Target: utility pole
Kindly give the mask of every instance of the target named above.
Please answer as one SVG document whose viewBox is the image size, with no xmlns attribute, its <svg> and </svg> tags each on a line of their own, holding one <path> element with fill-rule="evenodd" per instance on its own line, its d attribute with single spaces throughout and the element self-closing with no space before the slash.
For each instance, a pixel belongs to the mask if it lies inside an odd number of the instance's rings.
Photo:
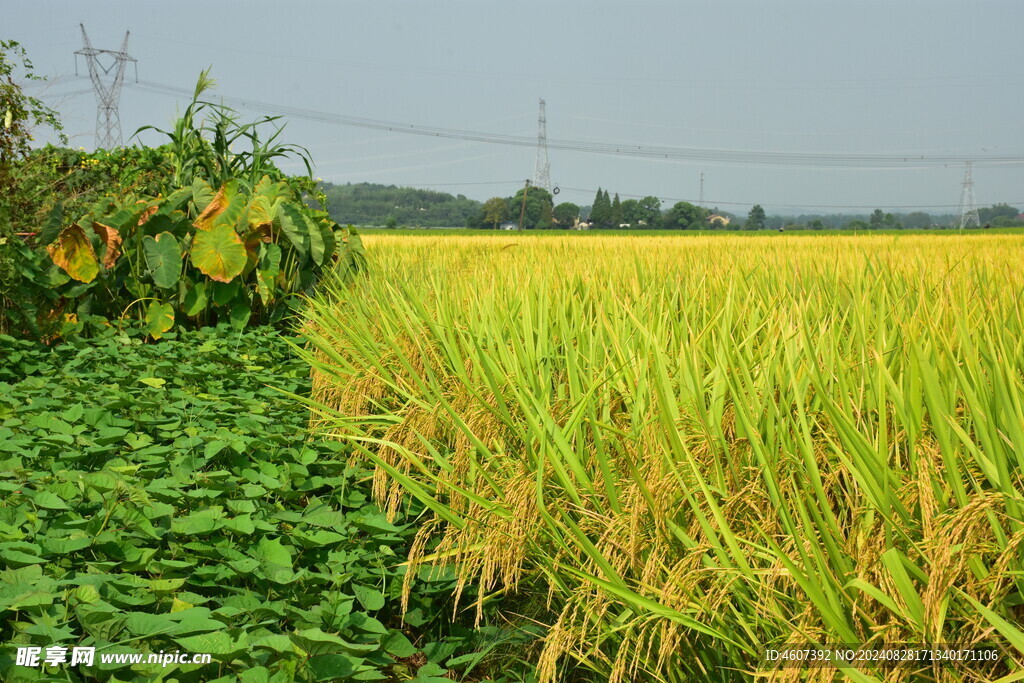
<svg viewBox="0 0 1024 683">
<path fill-rule="evenodd" d="M 550 175 L 550 166 L 548 158 L 546 127 L 545 101 L 542 97 L 539 102 L 538 139 L 538 145 L 535 169 L 533 180 L 533 185 L 544 189 L 548 191 L 552 190 Z"/>
<path fill-rule="evenodd" d="M 962 190 L 960 204 L 960 213 L 959 230 L 962 231 L 966 227 L 980 227 L 980 220 L 975 198 L 972 168 L 972 162 L 967 160 L 965 175 L 962 185 Z"/>
<path fill-rule="evenodd" d="M 700 176 L 699 208 L 704 208 L 704 173 L 705 172 L 701 171 Z"/>
<path fill-rule="evenodd" d="M 531 186 L 531 182 L 528 178 L 525 182 L 523 197 L 521 208 L 521 213 L 519 218 L 518 227 L 518 231 L 521 232 L 523 228 L 523 224 L 525 213 L 525 207 L 527 198 L 528 190 Z"/>
<path fill-rule="evenodd" d="M 123 145 L 118 109 L 125 68 L 128 61 L 135 63 L 136 77 L 137 82 L 137 60 L 127 54 L 127 46 L 130 32 L 126 32 L 120 51 L 93 49 L 83 24 L 80 24 L 84 46 L 81 50 L 76 51 L 76 76 L 78 67 L 77 54 L 86 58 L 90 77 L 97 97 L 96 147 L 109 150 Z M 105 67 L 100 63 L 98 58 L 103 55 L 113 58 L 113 63 Z M 100 76 L 101 70 L 107 77 L 114 70 L 113 82 L 104 84 Z"/>
</svg>

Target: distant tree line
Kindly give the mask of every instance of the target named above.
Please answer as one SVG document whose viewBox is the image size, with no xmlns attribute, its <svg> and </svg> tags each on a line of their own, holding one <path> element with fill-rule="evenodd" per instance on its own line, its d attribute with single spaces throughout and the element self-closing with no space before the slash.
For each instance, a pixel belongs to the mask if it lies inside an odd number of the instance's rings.
<svg viewBox="0 0 1024 683">
<path fill-rule="evenodd" d="M 959 214 L 931 214 L 921 211 L 902 213 L 885 212 L 876 208 L 871 214 L 819 214 L 792 216 L 779 215 L 763 217 L 763 229 L 781 230 L 894 230 L 949 229 L 959 227 Z M 1019 208 L 1002 203 L 987 207 L 978 208 L 978 212 L 981 228 L 1024 227 L 1024 216 Z M 747 229 L 753 229 L 749 218 L 743 227 Z"/>
<path fill-rule="evenodd" d="M 327 198 L 327 210 L 333 220 L 342 225 L 348 224 L 396 227 L 456 227 L 465 225 L 469 216 L 474 216 L 480 211 L 481 203 L 461 195 L 454 196 L 447 193 L 390 185 L 365 183 L 338 185 L 323 182 L 322 188 Z"/>
<path fill-rule="evenodd" d="M 768 215 L 760 204 L 752 207 L 745 218 L 714 208 L 701 207 L 683 200 L 668 207 L 656 196 L 621 199 L 618 194 L 599 187 L 590 206 L 582 206 L 569 202 L 555 203 L 555 196 L 544 188 L 530 187 L 523 189 L 508 197 L 493 197 L 482 203 L 461 195 L 404 187 L 366 183 L 339 185 L 323 183 L 331 218 L 341 224 L 399 227 L 465 227 L 477 229 L 497 229 L 503 225 L 518 227 L 521 219 L 523 229 L 563 229 L 582 227 L 590 229 L 695 230 L 880 230 L 956 228 L 960 217 L 953 214 L 931 214 L 921 211 L 893 213 L 877 209 L 869 214 L 832 214 Z M 1021 210 L 1003 203 L 979 209 L 980 225 L 994 228 L 1024 226 Z"/>
</svg>

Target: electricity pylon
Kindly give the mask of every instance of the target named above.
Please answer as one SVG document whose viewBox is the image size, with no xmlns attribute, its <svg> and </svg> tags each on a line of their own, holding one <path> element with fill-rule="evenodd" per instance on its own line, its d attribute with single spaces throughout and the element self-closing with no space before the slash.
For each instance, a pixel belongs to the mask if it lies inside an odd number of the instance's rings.
<svg viewBox="0 0 1024 683">
<path fill-rule="evenodd" d="M 82 49 L 75 52 L 75 56 L 82 55 L 86 60 L 90 76 L 97 98 L 96 141 L 97 148 L 110 150 L 122 145 L 122 137 L 118 109 L 120 96 L 126 65 L 128 61 L 136 63 L 136 81 L 137 79 L 137 61 L 126 52 L 130 32 L 126 32 L 120 51 L 103 50 L 92 47 L 84 26 L 80 24 L 84 45 Z M 105 68 L 98 59 L 102 54 L 111 57 L 115 61 Z M 101 70 L 107 77 L 114 70 L 113 82 L 105 83 L 100 76 Z M 77 56 L 76 58 L 76 76 L 77 74 Z"/>
<path fill-rule="evenodd" d="M 976 203 L 974 191 L 974 187 L 971 161 L 967 161 L 965 175 L 962 185 L 962 190 L 960 204 L 960 214 L 959 229 L 962 230 L 966 227 L 980 227 L 980 220 Z"/>
<path fill-rule="evenodd" d="M 545 99 L 539 99 L 539 122 L 538 145 L 534 177 L 531 185 L 535 187 L 540 187 L 550 192 L 552 190 L 550 178 L 550 165 L 548 159 L 546 128 Z"/>
</svg>

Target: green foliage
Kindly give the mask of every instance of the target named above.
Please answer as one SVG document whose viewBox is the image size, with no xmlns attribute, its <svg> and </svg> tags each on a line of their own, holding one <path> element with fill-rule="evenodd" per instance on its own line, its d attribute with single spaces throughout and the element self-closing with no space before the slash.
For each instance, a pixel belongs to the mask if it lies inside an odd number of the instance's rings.
<svg viewBox="0 0 1024 683">
<path fill-rule="evenodd" d="M 102 199 L 76 222 L 66 226 L 48 242 L 51 232 L 40 233 L 34 241 L 35 250 L 24 244 L 18 245 L 23 273 L 21 299 L 26 301 L 18 322 L 39 335 L 85 331 L 81 320 L 95 314 L 113 320 L 128 316 L 149 321 L 153 302 L 173 312 L 172 323 L 190 326 L 228 320 L 240 325 L 276 321 L 287 313 L 291 296 L 308 291 L 323 273 L 339 266 L 358 273 L 367 266 L 358 235 L 331 222 L 324 212 L 305 207 L 287 184 L 264 178 L 252 188 L 235 180 L 215 191 L 201 179 L 164 197 Z"/>
<path fill-rule="evenodd" d="M 628 224 L 632 227 L 636 227 L 636 225 L 642 218 L 640 208 L 640 202 L 635 199 L 628 199 L 621 202 L 622 222 Z"/>
<path fill-rule="evenodd" d="M 267 141 L 260 140 L 259 128 L 273 117 L 241 125 L 229 109 L 198 99 L 213 84 L 205 71 L 198 82 L 193 100 L 168 136 L 171 142 L 157 150 L 117 150 L 81 158 L 77 153 L 50 147 L 41 154 L 36 166 L 57 176 L 56 186 L 81 185 L 94 202 L 85 206 L 76 199 L 56 207 L 40 227 L 35 207 L 21 213 L 22 220 L 35 220 L 26 243 L 6 244 L 18 264 L 17 276 L 5 280 L 5 327 L 41 337 L 86 331 L 82 321 L 100 316 L 114 321 L 127 316 L 142 322 L 155 338 L 178 325 L 193 326 L 228 321 L 237 326 L 278 321 L 287 313 L 295 295 L 309 292 L 324 272 L 344 267 L 350 276 L 365 269 L 366 263 L 358 235 L 335 224 L 325 212 L 306 205 L 305 198 L 316 191 L 312 178 L 288 179 L 273 164 L 274 159 L 297 153 L 309 167 L 308 157 L 301 148 L 277 143 L 279 126 Z M 231 152 L 233 144 L 251 142 L 251 151 Z M 46 186 L 50 178 L 44 174 L 34 184 Z M 32 193 L 32 183 L 20 189 L 22 194 Z"/>
<path fill-rule="evenodd" d="M 398 225 L 432 227 L 453 227 L 466 225 L 469 220 L 477 227 L 484 227 L 481 218 L 481 203 L 461 195 L 455 196 L 441 192 L 368 183 L 337 185 L 322 183 L 326 208 L 332 219 L 342 224 L 385 226 L 389 216 L 394 216 Z"/>
<path fill-rule="evenodd" d="M 987 207 L 979 208 L 978 212 L 980 221 L 982 225 L 990 223 L 994 225 L 1002 225 L 1006 226 L 1019 225 L 1023 222 L 1018 217 L 1021 213 L 1019 208 L 1002 203 Z"/>
<path fill-rule="evenodd" d="M 611 205 L 607 198 L 606 192 L 599 188 L 598 189 L 590 212 L 589 219 L 595 228 L 605 228 L 611 226 Z"/>
<path fill-rule="evenodd" d="M 26 95 L 15 81 L 15 74 L 20 80 L 39 81 L 44 79 L 36 75 L 23 47 L 15 41 L 0 41 L 0 333 L 11 328 L 11 320 L 2 312 L 14 305 L 14 284 L 20 277 L 17 225 L 13 218 L 18 212 L 23 195 L 18 191 L 22 176 L 17 166 L 29 152 L 33 127 L 47 126 L 57 131 L 62 141 L 66 140 L 56 113 L 37 98 Z"/>
<path fill-rule="evenodd" d="M 694 205 L 688 202 L 677 202 L 669 211 L 664 222 L 664 227 L 672 229 L 693 230 L 705 229 L 707 225 L 706 221 L 708 212 L 700 207 Z"/>
<path fill-rule="evenodd" d="M 623 222 L 623 212 L 619 195 L 616 193 L 610 207 L 610 222 L 613 227 L 618 228 Z"/>
<path fill-rule="evenodd" d="M 122 148 L 108 152 L 104 150 L 93 152 L 49 146 L 33 150 L 16 164 L 17 172 L 9 197 L 10 219 L 17 232 L 36 233 L 57 202 L 62 204 L 68 215 L 79 216 L 100 199 L 109 193 L 124 194 L 156 195 L 161 192 L 160 176 L 165 172 L 166 148 Z"/>
<path fill-rule="evenodd" d="M 764 210 L 758 203 L 750 209 L 744 228 L 748 230 L 763 230 L 766 226 L 766 215 Z"/>
<path fill-rule="evenodd" d="M 652 196 L 647 196 L 639 200 L 637 209 L 638 211 L 638 224 L 642 225 L 650 229 L 658 229 L 662 227 L 661 202 L 659 198 Z"/>
<path fill-rule="evenodd" d="M 483 222 L 489 224 L 496 230 L 499 223 L 509 218 L 510 214 L 509 206 L 506 200 L 500 197 L 492 197 L 482 206 Z"/>
<path fill-rule="evenodd" d="M 406 559 L 421 508 L 410 502 L 390 520 L 371 502 L 368 475 L 349 465 L 350 454 L 339 442 L 312 438 L 306 431 L 307 416 L 285 392 L 305 397 L 309 391 L 308 368 L 296 360 L 287 340 L 266 327 L 240 333 L 225 327 L 173 335 L 157 344 L 143 344 L 141 337 L 110 331 L 95 340 L 76 339 L 54 349 L 0 335 L 0 569 L 0 639 L 7 647 L 0 655 L 0 680 L 48 679 L 41 671 L 14 666 L 14 646 L 92 646 L 103 652 L 209 652 L 215 663 L 162 668 L 158 665 L 67 667 L 49 670 L 65 680 L 149 681 L 172 675 L 178 681 L 234 680 L 244 674 L 287 680 L 388 679 L 465 674 L 500 641 L 522 642 L 525 636 L 492 625 L 475 631 L 452 619 L 452 571 L 424 572 L 413 586 L 404 620 L 400 604 Z"/>
<path fill-rule="evenodd" d="M 559 227 L 564 228 L 571 228 L 580 215 L 580 207 L 574 203 L 568 202 L 563 202 L 554 207 L 552 214 L 555 221 L 557 221 Z"/>
<path fill-rule="evenodd" d="M 66 141 L 56 112 L 48 107 L 39 99 L 25 94 L 22 89 L 15 81 L 15 76 L 24 81 L 42 81 L 46 79 L 36 75 L 24 49 L 18 42 L 11 40 L 0 41 L 0 170 L 16 159 L 24 157 L 29 151 L 33 128 L 40 126 L 50 127 L 59 133 L 62 141 Z"/>
<path fill-rule="evenodd" d="M 551 227 L 551 210 L 553 203 L 553 195 L 543 188 L 530 186 L 527 192 L 522 188 L 512 197 L 505 200 L 510 209 L 510 219 L 518 223 L 522 213 L 522 228 L 527 229 L 547 229 Z M 524 204 L 524 190 L 525 192 L 525 207 Z"/>
</svg>

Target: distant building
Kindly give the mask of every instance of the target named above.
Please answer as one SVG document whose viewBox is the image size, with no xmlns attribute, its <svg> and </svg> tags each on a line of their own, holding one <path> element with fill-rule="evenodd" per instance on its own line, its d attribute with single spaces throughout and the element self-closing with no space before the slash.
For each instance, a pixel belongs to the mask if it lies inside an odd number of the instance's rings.
<svg viewBox="0 0 1024 683">
<path fill-rule="evenodd" d="M 573 221 L 574 222 L 570 229 L 577 230 L 589 230 L 591 226 L 591 223 L 583 221 L 580 221 L 578 217 Z"/>
<path fill-rule="evenodd" d="M 518 223 L 510 221 L 507 221 L 500 223 L 499 228 L 501 230 L 518 230 Z"/>
</svg>

